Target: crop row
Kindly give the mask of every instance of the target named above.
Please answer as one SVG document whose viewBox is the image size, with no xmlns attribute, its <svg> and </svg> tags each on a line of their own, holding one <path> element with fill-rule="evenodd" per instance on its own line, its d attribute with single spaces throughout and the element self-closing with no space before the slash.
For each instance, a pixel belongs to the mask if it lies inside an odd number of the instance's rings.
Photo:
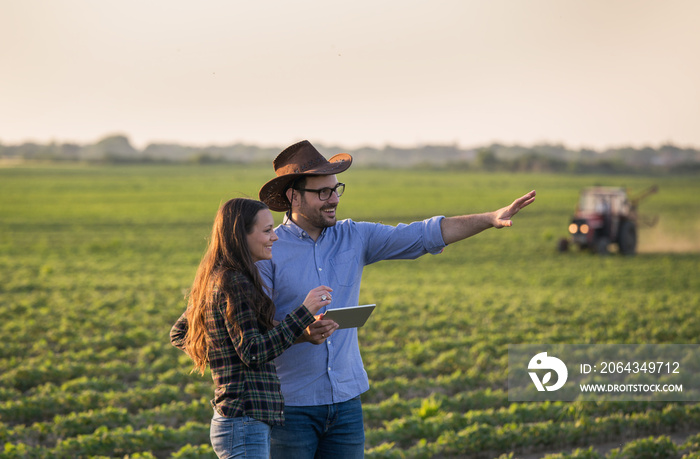
<svg viewBox="0 0 700 459">
<path fill-rule="evenodd" d="M 15 444 L 7 443 L 0 455 L 0 459 L 19 458 L 52 459 L 73 459 L 77 457 L 120 457 L 146 451 L 161 457 L 163 452 L 174 451 L 179 451 L 186 445 L 206 445 L 209 440 L 209 427 L 208 423 L 189 422 L 178 428 L 173 428 L 156 425 L 136 430 L 130 426 L 110 429 L 105 426 L 97 428 L 93 433 L 60 440 L 54 447 L 33 446 L 22 443 Z"/>
<path fill-rule="evenodd" d="M 426 419 L 415 416 L 404 418 L 388 423 L 386 429 L 371 429 L 366 432 L 369 445 L 378 445 L 368 451 L 368 457 L 403 458 L 467 455 L 471 457 L 493 457 L 499 453 L 511 451 L 536 451 L 550 448 L 562 448 L 566 446 L 589 445 L 623 437 L 633 438 L 638 436 L 663 433 L 700 427 L 700 405 L 686 406 L 675 405 L 661 411 L 626 414 L 620 413 L 602 417 L 579 419 L 575 421 L 553 420 L 521 423 L 517 419 L 501 424 L 496 424 L 486 418 L 479 422 L 479 416 L 468 413 L 461 417 L 452 413 L 437 415 Z"/>
<path fill-rule="evenodd" d="M 368 427 L 378 427 L 390 422 L 411 416 L 426 418 L 438 413 L 453 413 L 471 417 L 474 421 L 490 423 L 503 423 L 512 422 L 516 419 L 520 422 L 555 419 L 562 420 L 574 420 L 605 416 L 615 413 L 631 414 L 655 410 L 669 409 L 675 404 L 664 402 L 641 401 L 631 402 L 556 402 L 510 403 L 505 392 L 487 389 L 460 393 L 449 397 L 443 394 L 435 393 L 426 398 L 402 399 L 398 393 L 376 404 L 364 403 L 363 408 L 365 423 Z"/>
<path fill-rule="evenodd" d="M 606 454 L 597 452 L 593 447 L 585 448 L 579 448 L 569 453 L 546 454 L 542 459 L 636 459 L 669 458 L 696 459 L 700 458 L 700 433 L 687 438 L 681 445 L 676 445 L 668 436 L 662 435 L 656 437 L 652 436 L 645 438 L 638 439 L 627 442 L 623 447 L 615 448 Z M 510 454 L 507 458 L 513 458 Z"/>
<path fill-rule="evenodd" d="M 190 401 L 205 396 L 210 396 L 211 388 L 209 383 L 196 384 L 192 383 L 183 388 L 177 386 L 164 384 L 149 388 L 129 388 L 124 391 L 110 391 L 86 390 L 76 394 L 55 390 L 0 403 L 0 423 L 24 424 L 51 420 L 54 416 L 107 408 L 123 408 L 132 413 L 177 401 Z"/>
<path fill-rule="evenodd" d="M 74 412 L 64 415 L 56 415 L 51 421 L 37 422 L 30 425 L 14 425 L 0 424 L 0 445 L 7 442 L 16 443 L 52 445 L 63 439 L 91 433 L 101 427 L 116 428 L 127 425 L 139 429 L 154 425 L 173 427 L 192 421 L 200 423 L 208 423 L 211 417 L 211 408 L 206 397 L 188 402 L 176 401 L 150 409 L 142 410 L 137 413 L 130 413 L 126 408 L 116 407 L 110 407 L 79 412 Z"/>
</svg>

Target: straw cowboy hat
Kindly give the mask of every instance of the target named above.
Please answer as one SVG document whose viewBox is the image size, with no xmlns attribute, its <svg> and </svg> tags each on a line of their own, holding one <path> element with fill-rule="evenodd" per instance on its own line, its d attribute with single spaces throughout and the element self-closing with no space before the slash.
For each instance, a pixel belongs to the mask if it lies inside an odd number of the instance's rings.
<svg viewBox="0 0 700 459">
<path fill-rule="evenodd" d="M 333 175 L 347 170 L 352 163 L 352 156 L 346 153 L 337 154 L 327 160 L 317 151 L 309 141 L 305 140 L 288 147 L 275 158 L 273 164 L 277 177 L 269 181 L 260 189 L 259 197 L 272 211 L 286 211 L 290 209 L 290 204 L 286 196 L 286 191 L 295 179 L 305 176 Z"/>
</svg>

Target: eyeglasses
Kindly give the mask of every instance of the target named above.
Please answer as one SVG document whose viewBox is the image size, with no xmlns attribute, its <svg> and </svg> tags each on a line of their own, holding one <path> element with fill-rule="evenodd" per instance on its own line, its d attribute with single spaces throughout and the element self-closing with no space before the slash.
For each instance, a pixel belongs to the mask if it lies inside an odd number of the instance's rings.
<svg viewBox="0 0 700 459">
<path fill-rule="evenodd" d="M 327 201 L 331 196 L 334 191 L 339 198 L 344 193 L 345 185 L 344 183 L 338 183 L 335 187 L 331 188 L 326 187 L 319 189 L 307 189 L 293 188 L 299 191 L 314 192 L 318 193 L 319 200 L 323 201 Z"/>
</svg>

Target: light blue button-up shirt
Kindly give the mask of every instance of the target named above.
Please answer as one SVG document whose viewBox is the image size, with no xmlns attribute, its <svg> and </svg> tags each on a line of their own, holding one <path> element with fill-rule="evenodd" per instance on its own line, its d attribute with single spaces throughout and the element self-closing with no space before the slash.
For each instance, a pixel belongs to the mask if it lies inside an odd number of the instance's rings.
<svg viewBox="0 0 700 459">
<path fill-rule="evenodd" d="M 310 290 L 321 285 L 331 286 L 333 300 L 328 309 L 358 305 L 362 272 L 365 266 L 382 260 L 397 259 L 413 259 L 428 253 L 439 254 L 445 246 L 439 224 L 444 217 L 440 216 L 406 225 L 402 224 L 395 227 L 380 224 L 345 220 L 339 221 L 332 227 L 325 228 L 316 241 L 287 217 L 275 230 L 279 240 L 273 243 L 273 259 L 257 262 L 264 282 L 271 288 L 276 310 L 275 320 L 280 321 L 302 303 Z M 359 349 L 356 328 L 336 330 L 323 344 L 302 343 L 293 345 L 275 360 L 286 405 L 293 406 L 321 405 L 344 402 L 357 396 L 369 389 L 368 377 L 363 365 Z"/>
</svg>

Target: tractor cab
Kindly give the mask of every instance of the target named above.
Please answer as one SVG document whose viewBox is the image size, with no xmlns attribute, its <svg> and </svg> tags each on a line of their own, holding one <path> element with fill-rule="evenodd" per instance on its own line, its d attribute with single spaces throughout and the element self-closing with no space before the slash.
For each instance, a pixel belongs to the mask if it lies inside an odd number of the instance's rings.
<svg viewBox="0 0 700 459">
<path fill-rule="evenodd" d="M 657 191 L 655 186 L 648 189 L 645 193 L 634 199 L 629 198 L 625 188 L 617 187 L 586 187 L 581 191 L 574 215 L 569 225 L 569 233 L 571 237 L 571 241 L 581 249 L 589 249 L 595 253 L 607 254 L 610 243 L 618 246 L 620 253 L 627 255 L 632 255 L 636 253 L 637 239 L 637 204 L 644 197 Z M 568 248 L 568 241 L 560 241 L 560 250 Z"/>
</svg>

